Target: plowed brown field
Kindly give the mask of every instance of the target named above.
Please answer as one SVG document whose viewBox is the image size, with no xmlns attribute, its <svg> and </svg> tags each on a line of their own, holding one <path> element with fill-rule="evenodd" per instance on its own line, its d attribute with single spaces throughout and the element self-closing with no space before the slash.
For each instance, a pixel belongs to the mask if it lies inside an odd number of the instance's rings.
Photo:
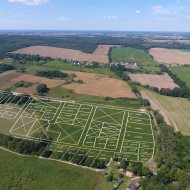
<svg viewBox="0 0 190 190">
<path fill-rule="evenodd" d="M 126 82 L 119 80 L 107 77 L 108 76 L 98 74 L 81 72 L 69 71 L 65 71 L 63 72 L 70 73 L 75 73 L 76 77 L 77 76 L 75 80 L 83 80 L 84 83 L 81 84 L 77 83 L 68 84 L 63 86 L 64 88 L 73 89 L 76 93 L 80 94 L 84 94 L 98 96 L 107 97 L 107 96 L 115 98 L 121 97 L 136 98 L 135 94 L 134 94 L 129 86 Z"/>
<path fill-rule="evenodd" d="M 108 57 L 109 49 L 114 46 L 112 45 L 99 45 L 95 51 L 91 54 L 85 53 L 81 51 L 77 50 L 62 48 L 53 47 L 47 46 L 32 46 L 25 48 L 19 49 L 11 53 L 19 54 L 23 54 L 38 55 L 45 57 L 50 57 L 55 59 L 58 58 L 71 60 L 76 61 L 98 62 L 101 63 L 105 64 L 109 63 L 109 59 Z"/>
<path fill-rule="evenodd" d="M 166 88 L 175 89 L 173 88 L 178 87 L 178 85 L 174 83 L 174 81 L 170 78 L 168 74 L 161 75 L 147 74 L 130 74 L 129 76 L 131 80 L 132 80 L 136 82 L 140 83 L 144 85 L 148 85 L 152 87 L 156 87 L 160 89 L 162 88 Z"/>
<path fill-rule="evenodd" d="M 61 85 L 64 84 L 64 81 L 62 80 L 49 79 L 42 77 L 35 76 L 27 74 L 18 73 L 14 71 L 15 72 L 7 72 L 0 75 L 0 89 L 3 89 L 8 88 L 12 86 L 18 82 L 22 81 L 33 82 L 31 83 L 36 84 L 31 87 L 27 88 L 18 88 L 17 87 L 16 92 L 22 93 L 33 94 L 36 92 L 36 85 L 38 83 L 42 83 L 47 84 L 48 88 L 53 88 Z"/>
<path fill-rule="evenodd" d="M 151 48 L 149 52 L 153 57 L 155 61 L 162 63 L 169 64 L 182 64 L 180 65 L 190 64 L 190 52 L 183 51 L 179 50 L 172 49 L 160 48 Z"/>
</svg>

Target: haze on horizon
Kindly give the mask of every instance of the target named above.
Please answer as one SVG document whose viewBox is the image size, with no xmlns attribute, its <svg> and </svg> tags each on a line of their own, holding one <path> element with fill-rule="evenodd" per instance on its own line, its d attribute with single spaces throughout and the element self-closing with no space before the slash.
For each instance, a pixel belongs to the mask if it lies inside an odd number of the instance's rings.
<svg viewBox="0 0 190 190">
<path fill-rule="evenodd" d="M 141 0 L 79 0 L 72 1 L 70 0 L 2 0 L 0 2 L 1 11 L 0 14 L 0 30 L 101 30 L 124 31 L 179 31 L 190 32 L 190 0 L 155 0 L 153 1 Z"/>
</svg>

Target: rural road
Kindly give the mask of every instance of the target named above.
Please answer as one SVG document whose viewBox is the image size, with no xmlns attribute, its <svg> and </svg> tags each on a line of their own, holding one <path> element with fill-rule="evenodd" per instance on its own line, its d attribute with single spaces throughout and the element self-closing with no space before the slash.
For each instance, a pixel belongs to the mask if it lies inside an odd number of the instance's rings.
<svg viewBox="0 0 190 190">
<path fill-rule="evenodd" d="M 172 125 L 175 129 L 175 131 L 178 131 L 178 127 L 177 127 L 175 122 L 174 121 L 169 115 L 168 111 L 156 100 L 155 99 L 153 100 L 149 94 L 145 91 L 141 91 L 141 94 L 144 99 L 148 99 L 150 103 L 153 110 L 159 110 L 160 114 L 163 116 L 165 121 L 168 125 Z"/>
</svg>

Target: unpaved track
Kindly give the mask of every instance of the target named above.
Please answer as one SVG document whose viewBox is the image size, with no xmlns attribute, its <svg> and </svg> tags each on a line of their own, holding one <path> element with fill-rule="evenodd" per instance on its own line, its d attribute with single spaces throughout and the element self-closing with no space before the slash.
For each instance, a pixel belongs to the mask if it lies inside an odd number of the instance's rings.
<svg viewBox="0 0 190 190">
<path fill-rule="evenodd" d="M 153 100 L 146 91 L 141 91 L 141 94 L 144 99 L 148 99 L 150 103 L 153 110 L 158 110 L 162 116 L 163 116 L 165 121 L 168 125 L 172 125 L 175 129 L 175 131 L 178 131 L 178 127 L 177 127 L 175 122 L 174 121 L 169 115 L 167 111 L 168 110 L 164 110 L 166 109 L 157 101 L 155 99 Z"/>
</svg>

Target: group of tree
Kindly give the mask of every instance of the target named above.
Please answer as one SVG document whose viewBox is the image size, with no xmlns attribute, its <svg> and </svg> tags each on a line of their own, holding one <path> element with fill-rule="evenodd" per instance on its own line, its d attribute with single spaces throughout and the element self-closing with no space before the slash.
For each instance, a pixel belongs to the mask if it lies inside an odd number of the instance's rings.
<svg viewBox="0 0 190 190">
<path fill-rule="evenodd" d="M 180 132 L 175 133 L 173 127 L 166 125 L 162 116 L 160 116 L 158 112 L 155 113 L 158 126 L 158 133 L 156 133 L 156 138 L 157 144 L 156 155 L 155 155 L 158 167 L 157 175 L 147 176 L 141 181 L 141 185 L 144 190 L 185 190 L 190 189 L 190 137 L 182 135 Z"/>
<path fill-rule="evenodd" d="M 20 64 L 27 64 L 29 62 L 38 62 L 43 61 L 45 62 L 53 60 L 51 57 L 44 57 L 37 55 L 32 55 L 26 54 L 28 55 L 24 54 L 9 54 L 9 57 L 13 59 L 14 61 L 19 63 Z"/>
<path fill-rule="evenodd" d="M 33 84 L 33 83 L 25 81 L 21 81 L 17 82 L 14 86 L 17 88 L 22 87 L 27 88 L 32 86 Z"/>
<path fill-rule="evenodd" d="M 76 150 L 69 151 L 56 153 L 57 155 L 57 159 L 60 159 L 64 161 L 71 162 L 78 165 L 92 167 L 92 168 L 105 169 L 106 167 L 106 161 L 105 161 L 99 159 L 95 159 L 94 161 L 94 158 L 88 157 L 87 152 L 84 150 L 80 150 L 76 149 Z M 51 156 L 52 152 L 51 150 L 48 150 L 43 153 L 43 157 L 49 158 Z"/>
<path fill-rule="evenodd" d="M 0 146 L 1 146 L 12 151 L 22 154 L 35 155 L 41 155 L 43 151 L 44 151 L 47 146 L 47 143 L 41 142 L 40 141 L 38 142 L 28 140 L 17 138 L 3 134 L 0 134 Z"/>
<path fill-rule="evenodd" d="M 64 78 L 68 76 L 68 74 L 66 73 L 64 73 L 58 70 L 50 70 L 48 71 L 37 71 L 36 74 L 38 76 L 50 78 Z"/>
<path fill-rule="evenodd" d="M 5 64 L 0 64 L 0 73 L 2 73 L 6 71 L 13 70 L 15 70 L 15 67 L 13 65 Z"/>
<path fill-rule="evenodd" d="M 36 86 L 36 90 L 39 95 L 42 95 L 48 92 L 49 89 L 48 88 L 46 84 L 39 84 Z"/>
<path fill-rule="evenodd" d="M 12 104 L 16 104 L 21 105 L 27 103 L 30 98 L 30 97 L 29 95 L 25 95 L 21 96 L 23 95 L 18 96 L 13 94 L 14 93 L 8 92 L 8 94 L 4 93 L 1 93 L 1 94 L 3 98 L 3 99 L 0 103 L 1 104 L 7 104 L 11 103 Z"/>
<path fill-rule="evenodd" d="M 187 86 L 185 82 L 178 78 L 176 74 L 172 73 L 172 72 L 169 68 L 162 64 L 160 65 L 159 65 L 161 72 L 166 73 L 169 75 L 180 88 L 187 88 Z"/>
</svg>

